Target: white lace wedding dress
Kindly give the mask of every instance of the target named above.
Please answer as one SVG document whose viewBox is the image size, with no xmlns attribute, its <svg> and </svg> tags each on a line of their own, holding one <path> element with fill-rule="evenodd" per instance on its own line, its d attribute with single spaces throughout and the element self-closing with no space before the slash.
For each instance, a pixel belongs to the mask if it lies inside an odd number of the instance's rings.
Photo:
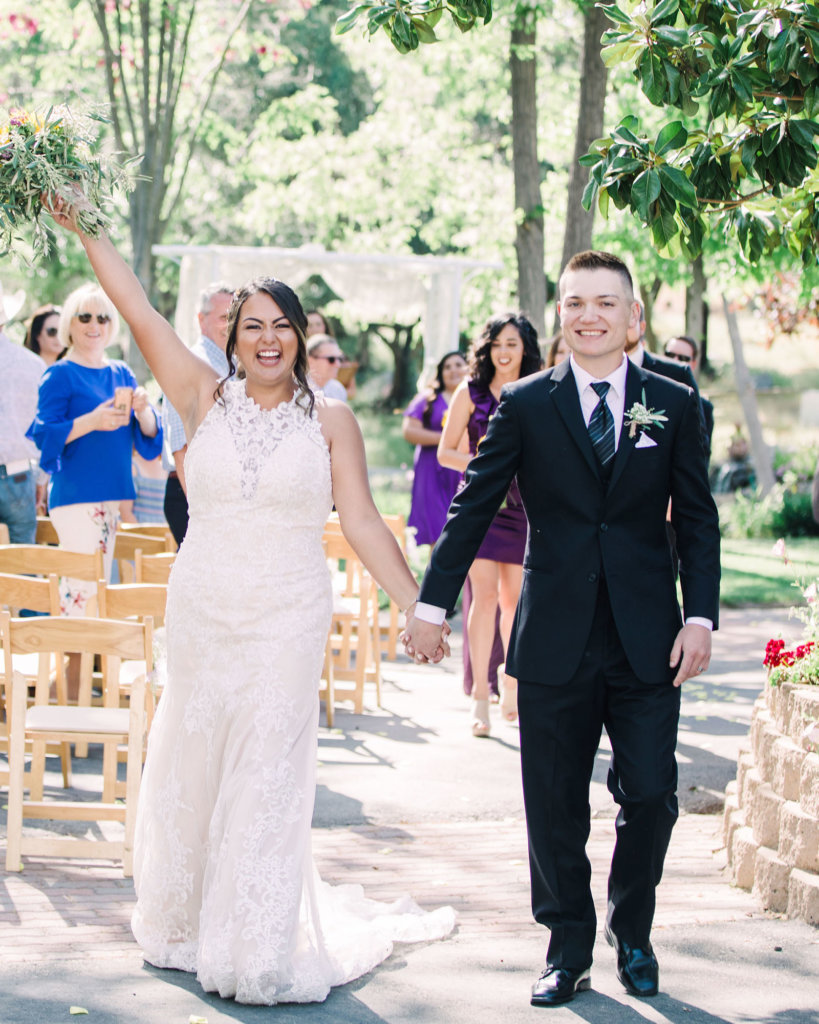
<svg viewBox="0 0 819 1024">
<path fill-rule="evenodd" d="M 330 581 L 320 538 L 332 503 L 329 453 L 318 423 L 295 400 L 266 412 L 246 396 L 243 381 L 230 381 L 225 387 L 224 404 L 214 404 L 190 444 L 185 459 L 191 526 L 172 570 L 167 609 L 168 658 L 167 681 L 152 728 L 139 805 L 135 855 L 136 906 L 131 925 L 148 963 L 194 972 L 204 989 L 248 1003 L 323 1001 L 330 988 L 366 973 L 390 954 L 393 940 L 418 941 L 442 937 L 453 928 L 455 914 L 449 907 L 425 914 L 408 897 L 388 906 L 366 899 L 358 886 L 332 887 L 320 881 L 313 865 L 310 835 L 315 786 L 319 702 L 317 692 L 331 603 Z"/>
</svg>

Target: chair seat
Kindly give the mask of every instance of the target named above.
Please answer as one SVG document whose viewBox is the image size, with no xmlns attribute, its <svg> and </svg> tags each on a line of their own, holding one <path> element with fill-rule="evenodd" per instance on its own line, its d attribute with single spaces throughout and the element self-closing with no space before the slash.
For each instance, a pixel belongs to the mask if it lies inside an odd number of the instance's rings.
<svg viewBox="0 0 819 1024">
<path fill-rule="evenodd" d="M 91 733 L 117 735 L 127 735 L 129 730 L 129 710 L 117 708 L 82 708 L 51 705 L 37 705 L 28 709 L 26 715 L 26 731 L 48 733 L 59 732 Z"/>
</svg>

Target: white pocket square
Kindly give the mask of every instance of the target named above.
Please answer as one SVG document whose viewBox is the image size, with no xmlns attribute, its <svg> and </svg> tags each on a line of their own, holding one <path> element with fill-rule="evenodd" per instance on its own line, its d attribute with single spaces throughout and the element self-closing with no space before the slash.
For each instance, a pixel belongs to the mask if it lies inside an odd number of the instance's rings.
<svg viewBox="0 0 819 1024">
<path fill-rule="evenodd" d="M 635 445 L 635 448 L 648 448 L 657 446 L 657 442 L 644 432 L 641 432 L 640 436 Z"/>
</svg>

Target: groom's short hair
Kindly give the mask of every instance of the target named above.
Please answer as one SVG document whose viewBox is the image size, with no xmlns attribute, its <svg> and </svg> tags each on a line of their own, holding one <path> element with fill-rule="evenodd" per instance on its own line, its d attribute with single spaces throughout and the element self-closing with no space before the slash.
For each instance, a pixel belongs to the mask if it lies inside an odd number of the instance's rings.
<svg viewBox="0 0 819 1024">
<path fill-rule="evenodd" d="M 619 274 L 627 286 L 628 294 L 633 296 L 634 290 L 632 277 L 625 263 L 616 255 L 602 251 L 588 250 L 576 254 L 572 256 L 562 271 L 558 285 L 562 287 L 562 282 L 566 273 L 571 271 L 604 269 L 611 270 Z"/>
</svg>

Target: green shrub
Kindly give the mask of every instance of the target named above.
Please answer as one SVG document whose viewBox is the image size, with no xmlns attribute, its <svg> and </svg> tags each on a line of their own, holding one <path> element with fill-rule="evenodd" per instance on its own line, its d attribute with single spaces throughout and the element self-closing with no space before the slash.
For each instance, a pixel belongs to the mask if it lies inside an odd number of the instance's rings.
<svg viewBox="0 0 819 1024">
<path fill-rule="evenodd" d="M 786 472 L 782 482 L 777 484 L 764 498 L 759 491 L 749 494 L 738 492 L 733 503 L 721 507 L 721 521 L 722 531 L 725 536 L 735 538 L 765 538 L 819 536 L 819 526 L 813 518 L 809 483 L 799 480 L 793 472 Z"/>
</svg>

